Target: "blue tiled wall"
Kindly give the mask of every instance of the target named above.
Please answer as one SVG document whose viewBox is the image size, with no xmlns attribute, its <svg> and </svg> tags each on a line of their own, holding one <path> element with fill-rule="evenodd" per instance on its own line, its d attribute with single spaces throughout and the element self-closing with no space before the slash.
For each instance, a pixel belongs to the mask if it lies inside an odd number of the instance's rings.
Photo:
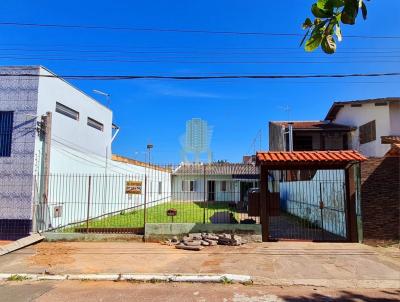
<svg viewBox="0 0 400 302">
<path fill-rule="evenodd" d="M 13 227 L 1 228 L 9 233 L 14 231 L 19 234 L 22 230 L 26 232 L 26 226 L 32 218 L 33 171 L 36 128 L 36 119 L 38 92 L 38 84 L 39 82 L 37 77 L 8 77 L 0 77 L 0 111 L 14 111 L 11 157 L 0 157 L 0 218 L 3 224 L 9 221 L 13 221 Z M 14 68 L 0 67 L 0 74 L 39 74 L 39 67 L 24 67 Z M 21 230 L 19 228 L 17 221 L 21 220 Z M 0 237 L 4 237 L 2 234 L 0 229 Z"/>
</svg>

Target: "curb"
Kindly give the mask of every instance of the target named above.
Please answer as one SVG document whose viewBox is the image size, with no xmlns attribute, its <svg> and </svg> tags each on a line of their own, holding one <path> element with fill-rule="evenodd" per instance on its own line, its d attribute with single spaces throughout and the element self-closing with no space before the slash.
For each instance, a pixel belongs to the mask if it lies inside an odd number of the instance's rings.
<svg viewBox="0 0 400 302">
<path fill-rule="evenodd" d="M 74 274 L 56 275 L 38 274 L 16 273 L 12 274 L 8 273 L 0 274 L 0 281 L 24 281 L 42 281 L 46 280 L 51 281 L 74 280 L 87 281 L 125 281 L 148 282 L 180 282 L 203 283 L 251 283 L 252 281 L 251 277 L 247 275 L 221 274 L 219 275 L 201 275 L 179 274 Z"/>
<path fill-rule="evenodd" d="M 253 285 L 276 286 L 311 286 L 316 287 L 335 288 L 346 289 L 344 288 L 381 289 L 396 289 L 400 288 L 400 281 L 398 280 L 384 279 L 386 280 L 376 279 L 281 279 L 259 278 L 253 278 Z"/>
</svg>

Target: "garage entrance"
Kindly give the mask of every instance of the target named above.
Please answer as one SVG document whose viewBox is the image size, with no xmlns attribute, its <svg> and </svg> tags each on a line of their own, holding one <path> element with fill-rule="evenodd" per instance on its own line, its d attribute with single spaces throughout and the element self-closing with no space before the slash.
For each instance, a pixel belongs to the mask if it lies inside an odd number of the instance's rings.
<svg viewBox="0 0 400 302">
<path fill-rule="evenodd" d="M 357 220 L 359 200 L 358 196 L 359 186 L 359 162 L 366 159 L 355 151 L 305 151 L 303 152 L 269 152 L 257 153 L 257 163 L 260 167 L 260 216 L 262 227 L 263 241 L 280 240 L 333 241 L 345 241 L 358 242 Z"/>
</svg>

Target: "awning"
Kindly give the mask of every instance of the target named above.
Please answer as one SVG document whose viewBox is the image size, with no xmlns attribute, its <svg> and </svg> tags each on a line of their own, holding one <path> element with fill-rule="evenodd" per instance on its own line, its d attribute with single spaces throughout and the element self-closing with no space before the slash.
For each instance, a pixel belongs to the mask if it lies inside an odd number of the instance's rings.
<svg viewBox="0 0 400 302">
<path fill-rule="evenodd" d="M 356 151 L 352 150 L 345 150 L 341 151 L 303 151 L 283 152 L 277 151 L 261 152 L 257 152 L 257 157 L 256 164 L 259 165 L 266 166 L 277 169 L 287 169 L 294 168 L 292 169 L 307 168 L 313 169 L 336 168 L 343 168 L 350 164 L 360 162 L 366 160 L 367 158 Z"/>
</svg>

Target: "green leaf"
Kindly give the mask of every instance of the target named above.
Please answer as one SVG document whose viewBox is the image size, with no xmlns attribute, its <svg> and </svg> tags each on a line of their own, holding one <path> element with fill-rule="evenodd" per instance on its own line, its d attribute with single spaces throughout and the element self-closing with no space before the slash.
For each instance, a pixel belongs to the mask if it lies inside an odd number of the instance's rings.
<svg viewBox="0 0 400 302">
<path fill-rule="evenodd" d="M 323 9 L 319 8 L 317 4 L 313 4 L 311 8 L 311 11 L 315 17 L 320 18 L 328 18 L 332 17 L 333 13 L 333 10 L 329 9 Z"/>
<path fill-rule="evenodd" d="M 302 26 L 303 29 L 305 29 L 309 28 L 313 26 L 313 24 L 310 18 L 307 18 L 304 22 Z"/>
<path fill-rule="evenodd" d="M 321 43 L 321 47 L 324 52 L 328 54 L 333 54 L 336 50 L 336 43 L 331 35 L 328 35 L 323 38 Z"/>
<path fill-rule="evenodd" d="M 323 37 L 321 33 L 314 33 L 316 34 L 312 34 L 312 35 L 307 41 L 305 44 L 305 50 L 310 52 L 316 50 L 314 49 L 318 48 L 321 43 Z"/>
<path fill-rule="evenodd" d="M 342 34 L 341 29 L 339 24 L 340 23 L 336 24 L 335 29 L 335 33 L 339 42 L 343 41 L 342 40 Z"/>
<path fill-rule="evenodd" d="M 361 7 L 363 19 L 366 20 L 367 18 L 367 8 L 364 2 L 362 2 L 362 6 Z"/>
<path fill-rule="evenodd" d="M 334 26 L 338 23 L 336 19 L 337 18 L 332 18 L 334 19 L 330 19 L 330 21 L 324 32 L 325 35 L 333 35 L 334 31 Z"/>
<path fill-rule="evenodd" d="M 341 19 L 342 23 L 347 24 L 354 25 L 358 12 L 359 7 L 358 6 L 359 3 L 358 0 L 347 0 L 345 3 L 345 5 L 343 11 L 341 15 Z"/>
<path fill-rule="evenodd" d="M 318 8 L 328 10 L 332 10 L 333 8 L 337 8 L 343 6 L 344 4 L 344 0 L 318 0 L 316 4 L 317 4 Z"/>
<path fill-rule="evenodd" d="M 329 0 L 318 0 L 316 4 L 318 8 L 323 10 L 329 8 L 328 5 Z"/>
</svg>

